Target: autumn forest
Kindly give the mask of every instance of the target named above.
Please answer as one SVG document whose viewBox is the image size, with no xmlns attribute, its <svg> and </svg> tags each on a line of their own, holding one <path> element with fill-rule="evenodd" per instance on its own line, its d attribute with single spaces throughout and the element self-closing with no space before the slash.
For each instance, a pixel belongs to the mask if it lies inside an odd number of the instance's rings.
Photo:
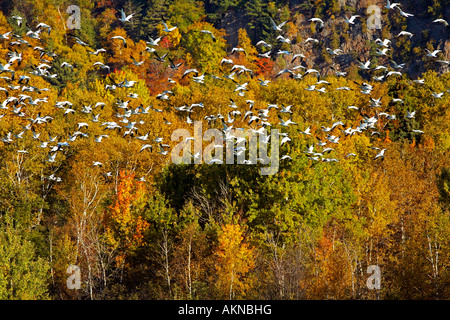
<svg viewBox="0 0 450 320">
<path fill-rule="evenodd" d="M 402 1 L 396 6 L 387 1 L 320 0 L 314 1 L 223 0 L 13 0 L 0 3 L 0 300 L 93 300 L 252 299 L 256 300 L 345 299 L 363 300 L 450 299 L 450 27 L 449 0 Z M 189 163 L 174 163 L 173 150 L 182 141 L 173 137 L 173 132 L 182 128 L 193 136 L 197 121 L 206 129 L 216 128 L 231 145 L 232 157 L 245 157 L 245 162 L 225 163 L 225 143 L 202 139 L 199 154 L 194 147 L 187 156 Z M 239 130 L 254 134 L 273 156 L 277 152 L 277 173 L 261 175 L 264 157 L 258 153 L 253 160 L 247 139 L 237 137 Z M 379 28 L 366 11 L 369 4 L 379 8 Z M 214 161 L 202 161 L 204 154 L 213 149 Z M 198 142 L 184 136 L 185 144 Z"/>
</svg>

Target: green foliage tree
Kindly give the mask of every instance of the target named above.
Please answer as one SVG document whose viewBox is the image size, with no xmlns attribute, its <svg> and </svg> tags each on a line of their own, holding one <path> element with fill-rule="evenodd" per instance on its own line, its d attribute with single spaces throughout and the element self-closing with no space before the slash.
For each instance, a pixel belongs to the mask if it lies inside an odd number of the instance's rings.
<svg viewBox="0 0 450 320">
<path fill-rule="evenodd" d="M 179 28 L 182 34 L 188 31 L 191 25 L 196 23 L 205 17 L 205 13 L 203 3 L 198 1 L 192 0 L 174 0 L 169 6 L 168 13 L 171 23 Z"/>
<path fill-rule="evenodd" d="M 157 25 L 160 24 L 163 17 L 167 18 L 168 17 L 170 1 L 166 0 L 154 0 L 149 3 L 145 14 L 142 19 L 142 23 L 144 26 L 145 33 L 150 36 L 155 37 L 157 36 L 156 29 Z"/>
<path fill-rule="evenodd" d="M 47 287 L 49 266 L 46 260 L 36 255 L 35 245 L 28 240 L 16 229 L 12 225 L 3 223 L 1 227 L 0 238 L 0 298 L 3 300 L 40 300 L 49 298 Z"/>
</svg>

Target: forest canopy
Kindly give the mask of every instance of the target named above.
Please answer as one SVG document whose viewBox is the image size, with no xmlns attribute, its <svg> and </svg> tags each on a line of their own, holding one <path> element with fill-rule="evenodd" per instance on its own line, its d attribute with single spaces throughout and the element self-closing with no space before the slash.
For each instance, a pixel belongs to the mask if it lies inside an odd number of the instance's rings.
<svg viewBox="0 0 450 320">
<path fill-rule="evenodd" d="M 0 5 L 0 299 L 444 299 L 450 299 L 450 97 L 448 1 L 402 1 L 401 7 L 389 8 L 379 5 L 383 28 L 371 30 L 366 5 L 350 6 L 347 1 L 327 0 L 310 1 L 162 0 L 143 1 L 135 0 L 13 0 Z M 245 162 L 225 163 L 225 157 L 207 163 L 203 158 L 209 149 L 224 156 L 226 143 L 207 149 L 212 140 L 184 140 L 191 148 L 189 163 L 175 164 L 171 152 L 181 141 L 172 139 L 174 131 L 183 130 L 194 137 L 195 123 L 222 133 L 224 140 L 231 141 L 232 157 L 245 158 Z M 251 155 L 251 138 L 235 139 L 240 130 L 254 135 L 270 155 L 280 152 L 276 174 L 262 175 L 260 169 L 267 165 L 260 153 Z M 367 285 L 372 265 L 382 270 L 380 287 L 375 289 Z M 411 18 L 428 29 L 415 30 Z M 79 287 L 71 280 L 80 276 Z"/>
</svg>

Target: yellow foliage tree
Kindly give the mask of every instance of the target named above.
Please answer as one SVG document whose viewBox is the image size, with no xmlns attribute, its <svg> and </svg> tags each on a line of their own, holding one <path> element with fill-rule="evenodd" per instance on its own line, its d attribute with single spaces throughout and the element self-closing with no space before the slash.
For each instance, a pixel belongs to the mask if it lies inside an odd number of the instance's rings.
<svg viewBox="0 0 450 320">
<path fill-rule="evenodd" d="M 256 49 L 251 43 L 251 39 L 250 39 L 246 30 L 242 28 L 238 30 L 238 45 L 239 47 L 244 49 L 246 54 L 244 55 L 240 55 L 240 59 L 242 59 L 241 64 L 245 65 L 249 68 L 253 70 L 256 69 L 255 61 L 257 60 L 258 51 Z"/>
<path fill-rule="evenodd" d="M 218 241 L 219 243 L 216 253 L 218 259 L 216 269 L 218 277 L 217 288 L 223 296 L 227 296 L 231 299 L 238 297 L 244 297 L 246 293 L 251 287 L 251 281 L 245 277 L 254 268 L 255 264 L 254 257 L 255 253 L 253 248 L 243 241 L 244 240 L 242 227 L 236 223 L 228 223 L 221 227 Z"/>
</svg>

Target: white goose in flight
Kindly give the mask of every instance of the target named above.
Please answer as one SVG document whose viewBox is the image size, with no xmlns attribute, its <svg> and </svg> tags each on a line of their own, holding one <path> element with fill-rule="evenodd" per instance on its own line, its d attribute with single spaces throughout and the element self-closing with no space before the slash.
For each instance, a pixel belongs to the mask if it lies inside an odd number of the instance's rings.
<svg viewBox="0 0 450 320">
<path fill-rule="evenodd" d="M 130 22 L 132 17 L 136 14 L 134 13 L 133 13 L 127 16 L 123 10 L 122 8 L 121 10 L 121 17 L 118 19 L 122 22 Z"/>
<path fill-rule="evenodd" d="M 377 44 L 386 48 L 388 48 L 390 43 L 391 43 L 391 40 L 387 39 L 382 40 L 378 38 L 375 40 L 375 44 L 376 42 Z"/>
<path fill-rule="evenodd" d="M 214 35 L 211 31 L 207 30 L 200 30 L 201 33 L 208 34 L 215 43 L 217 41 Z"/>
<path fill-rule="evenodd" d="M 47 24 L 43 23 L 39 23 L 36 27 L 37 29 L 41 29 L 42 28 L 47 29 L 48 34 L 50 34 L 51 30 L 51 26 L 50 26 Z"/>
<path fill-rule="evenodd" d="M 15 15 L 16 16 L 12 16 L 12 19 L 16 20 L 18 26 L 20 27 L 22 23 L 23 19 L 23 17 Z"/>
<path fill-rule="evenodd" d="M 56 159 L 55 161 L 57 153 L 56 152 L 51 155 L 49 154 L 48 158 L 45 160 L 48 162 L 56 162 Z"/>
<path fill-rule="evenodd" d="M 319 40 L 314 38 L 309 37 L 309 39 L 308 37 L 305 41 L 305 44 L 309 42 L 319 43 Z"/>
<path fill-rule="evenodd" d="M 370 66 L 371 60 L 369 60 L 365 62 L 361 60 L 359 60 L 359 66 L 357 66 L 361 69 L 366 70 L 370 70 Z"/>
<path fill-rule="evenodd" d="M 263 40 L 261 40 L 257 42 L 256 45 L 257 46 L 263 46 L 270 49 L 271 47 L 272 49 L 272 45 L 270 44 L 269 44 Z"/>
<path fill-rule="evenodd" d="M 437 54 L 443 51 L 441 50 L 434 50 L 433 52 L 429 51 L 431 50 L 425 49 L 427 52 L 427 57 L 433 58 L 437 58 Z"/>
<path fill-rule="evenodd" d="M 8 40 L 9 39 L 9 35 L 13 32 L 12 31 L 8 31 L 10 32 L 7 32 L 3 34 L 0 33 L 0 39 L 4 39 Z"/>
<path fill-rule="evenodd" d="M 446 20 L 442 19 L 437 19 L 432 22 L 434 23 L 439 23 L 443 24 L 447 27 L 449 27 L 449 24 Z"/>
<path fill-rule="evenodd" d="M 405 35 L 403 36 L 413 37 L 413 34 L 410 32 L 405 31 L 401 31 L 396 37 L 399 37 Z"/>
<path fill-rule="evenodd" d="M 4 65 L 3 66 L 0 62 L 0 73 L 7 72 L 14 72 L 14 70 L 10 69 L 11 65 L 12 64 L 7 63 Z"/>
<path fill-rule="evenodd" d="M 376 55 L 381 56 L 387 56 L 387 52 L 392 49 L 388 48 L 384 48 L 381 50 L 378 48 L 377 47 Z"/>
<path fill-rule="evenodd" d="M 72 36 L 72 38 L 74 38 L 76 42 L 77 43 L 82 46 L 88 46 L 88 44 L 83 41 L 79 38 L 75 36 Z"/>
<path fill-rule="evenodd" d="M 319 26 L 319 31 L 321 31 L 324 27 L 324 21 L 322 19 L 314 17 L 314 18 L 309 19 L 309 21 L 316 22 Z"/>
<path fill-rule="evenodd" d="M 280 35 L 276 38 L 279 42 L 284 43 L 291 44 L 291 40 L 282 36 L 283 35 Z"/>
<path fill-rule="evenodd" d="M 346 17 L 348 16 L 344 15 L 345 22 L 349 24 L 353 24 L 352 25 L 356 23 L 354 22 L 356 18 L 361 17 L 358 15 L 354 15 L 349 18 Z"/>
<path fill-rule="evenodd" d="M 278 117 L 280 121 L 280 125 L 283 126 L 287 127 L 292 124 L 296 125 L 297 123 L 294 122 L 290 119 L 289 119 L 286 121 L 284 121 L 279 115 Z M 307 130 L 309 129 L 305 130 L 305 133 Z"/>
<path fill-rule="evenodd" d="M 103 138 L 106 138 L 110 136 L 107 135 L 99 135 L 94 137 L 94 141 L 98 143 L 101 143 Z"/>
<path fill-rule="evenodd" d="M 111 38 L 111 39 L 115 39 L 120 40 L 123 42 L 124 47 L 127 47 L 126 39 L 124 37 L 120 36 L 114 36 L 112 37 Z"/>
<path fill-rule="evenodd" d="M 415 115 L 416 111 L 411 111 L 413 112 L 407 111 L 407 113 L 406 118 L 411 119 L 415 118 Z"/>
<path fill-rule="evenodd" d="M 169 28 L 165 20 L 163 18 L 162 20 L 164 27 L 163 31 L 167 33 L 169 33 L 175 30 L 176 28 L 177 30 L 177 26 L 176 26 Z"/>
<path fill-rule="evenodd" d="M 400 7 L 397 7 L 401 15 L 407 18 L 410 17 L 414 16 L 414 14 L 407 13 L 401 10 Z"/>
<path fill-rule="evenodd" d="M 281 32 L 283 31 L 282 28 L 288 21 L 285 21 L 277 25 L 272 18 L 269 18 L 272 26 L 272 30 L 273 29 L 276 31 Z"/>
<path fill-rule="evenodd" d="M 389 0 L 387 0 L 387 5 L 384 7 L 388 9 L 388 10 L 393 9 L 401 5 L 400 3 L 393 3 L 391 4 Z"/>
<path fill-rule="evenodd" d="M 236 52 L 241 52 L 245 54 L 246 54 L 245 50 L 242 48 L 238 47 L 234 47 L 233 49 L 232 47 L 231 54 L 234 54 Z"/>
<path fill-rule="evenodd" d="M 343 51 L 342 50 L 338 48 L 339 49 L 334 49 L 334 50 L 330 48 L 326 48 L 326 50 L 330 55 L 334 55 L 337 56 L 343 54 Z"/>
<path fill-rule="evenodd" d="M 89 54 L 96 55 L 100 54 L 98 53 L 106 52 L 106 49 L 101 48 L 99 49 L 98 49 L 94 52 L 89 52 Z"/>
<path fill-rule="evenodd" d="M 437 99 L 442 99 L 443 96 L 445 92 L 438 93 L 434 92 L 433 91 L 432 96 Z"/>
<path fill-rule="evenodd" d="M 153 148 L 153 146 L 149 144 L 144 144 L 141 148 L 139 152 L 141 152 L 147 149 L 150 149 L 151 152 Z"/>
<path fill-rule="evenodd" d="M 310 135 L 311 134 L 310 129 L 311 131 L 311 126 L 309 126 L 309 127 L 305 129 L 306 130 L 299 132 L 306 135 Z"/>
<path fill-rule="evenodd" d="M 377 158 L 384 158 L 386 149 L 382 149 L 374 158 L 375 161 Z"/>
</svg>

